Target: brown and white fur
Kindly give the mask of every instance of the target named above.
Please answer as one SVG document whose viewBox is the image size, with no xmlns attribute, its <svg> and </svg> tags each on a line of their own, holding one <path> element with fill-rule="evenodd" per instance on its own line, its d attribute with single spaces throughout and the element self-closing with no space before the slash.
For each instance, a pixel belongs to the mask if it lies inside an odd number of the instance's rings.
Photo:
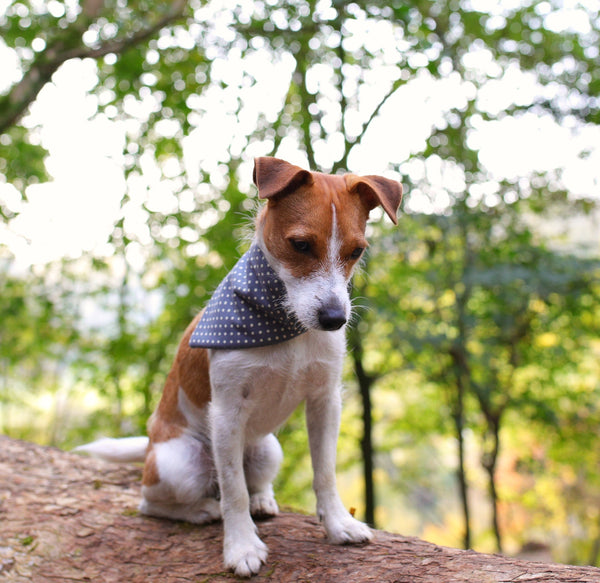
<svg viewBox="0 0 600 583">
<path fill-rule="evenodd" d="M 200 523 L 222 519 L 224 524 L 224 563 L 239 576 L 255 575 L 267 558 L 267 548 L 258 536 L 252 516 L 277 515 L 278 509 L 271 486 L 282 460 L 282 449 L 273 433 L 303 400 L 305 405 L 318 514 L 330 541 L 337 544 L 363 543 L 373 538 L 369 527 L 353 518 L 343 505 L 336 490 L 336 447 L 341 413 L 341 377 L 345 348 L 345 325 L 351 311 L 348 284 L 356 264 L 366 246 L 365 228 L 370 210 L 380 204 L 395 224 L 402 191 L 400 184 L 379 176 L 332 175 L 310 172 L 275 158 L 256 158 L 254 176 L 260 198 L 267 200 L 256 220 L 255 240 L 288 292 L 286 306 L 308 330 L 292 340 L 269 346 L 235 350 L 192 348 L 187 344 L 200 315 L 195 318 L 184 334 L 158 406 L 148 423 L 149 442 L 136 437 L 128 440 L 103 440 L 79 448 L 105 458 L 125 460 L 145 459 L 140 509 L 143 514 Z"/>
</svg>

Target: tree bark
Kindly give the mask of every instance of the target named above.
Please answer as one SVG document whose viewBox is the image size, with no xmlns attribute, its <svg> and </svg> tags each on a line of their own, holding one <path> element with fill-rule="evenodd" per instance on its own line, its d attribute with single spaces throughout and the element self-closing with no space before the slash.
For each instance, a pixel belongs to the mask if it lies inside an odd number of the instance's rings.
<svg viewBox="0 0 600 583">
<path fill-rule="evenodd" d="M 236 579 L 223 570 L 221 553 L 222 528 L 220 523 L 202 526 L 140 516 L 136 510 L 139 493 L 140 468 L 129 465 L 114 465 L 0 436 L 0 580 L 38 583 L 78 581 L 144 583 L 225 582 Z M 415 539 L 377 531 L 373 543 L 363 546 L 334 546 L 326 542 L 322 528 L 313 517 L 283 512 L 278 518 L 258 522 L 259 533 L 270 549 L 267 563 L 253 580 L 287 582 L 327 581 L 395 583 L 517 582 L 521 581 L 555 583 L 600 581 L 600 569 L 535 563 L 441 547 Z"/>
</svg>

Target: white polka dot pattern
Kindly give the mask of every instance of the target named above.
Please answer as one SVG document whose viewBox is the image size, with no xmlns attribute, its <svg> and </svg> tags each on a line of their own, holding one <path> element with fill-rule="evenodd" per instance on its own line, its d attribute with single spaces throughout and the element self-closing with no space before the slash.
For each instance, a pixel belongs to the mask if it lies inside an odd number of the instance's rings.
<svg viewBox="0 0 600 583">
<path fill-rule="evenodd" d="M 305 332 L 306 328 L 292 315 L 283 308 L 286 293 L 284 285 L 269 265 L 263 253 L 257 245 L 253 245 L 240 259 L 216 290 L 208 304 L 202 317 L 192 334 L 189 345 L 195 347 L 237 349 L 271 345 L 289 340 Z"/>
</svg>

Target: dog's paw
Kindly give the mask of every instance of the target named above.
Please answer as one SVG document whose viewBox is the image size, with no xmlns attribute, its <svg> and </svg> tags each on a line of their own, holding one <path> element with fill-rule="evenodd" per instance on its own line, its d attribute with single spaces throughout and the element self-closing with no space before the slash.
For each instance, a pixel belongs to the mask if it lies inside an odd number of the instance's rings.
<svg viewBox="0 0 600 583">
<path fill-rule="evenodd" d="M 326 521 L 325 525 L 327 531 L 328 539 L 334 544 L 342 545 L 347 544 L 357 544 L 366 543 L 372 540 L 373 534 L 370 528 L 365 524 L 355 519 L 350 514 L 338 520 Z"/>
<path fill-rule="evenodd" d="M 255 517 L 265 517 L 276 516 L 279 511 L 277 503 L 272 493 L 257 493 L 250 496 L 250 507 L 251 515 Z"/>
<path fill-rule="evenodd" d="M 265 563 L 268 553 L 267 547 L 255 533 L 251 537 L 245 538 L 238 538 L 226 541 L 224 548 L 224 560 L 226 568 L 233 570 L 237 576 L 244 577 L 250 577 L 258 573 L 263 563 Z"/>
</svg>

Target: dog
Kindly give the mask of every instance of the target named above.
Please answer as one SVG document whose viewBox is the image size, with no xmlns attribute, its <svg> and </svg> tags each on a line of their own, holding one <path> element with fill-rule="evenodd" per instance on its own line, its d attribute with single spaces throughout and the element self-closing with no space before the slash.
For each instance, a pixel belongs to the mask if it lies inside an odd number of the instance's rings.
<svg viewBox="0 0 600 583">
<path fill-rule="evenodd" d="M 311 172 L 277 158 L 256 157 L 253 175 L 259 198 L 266 201 L 257 215 L 252 245 L 221 284 L 204 310 L 191 322 L 182 339 L 160 401 L 148 424 L 148 439 L 103 440 L 77 448 L 104 458 L 123 461 L 144 460 L 140 511 L 144 514 L 201 524 L 222 519 L 224 526 L 224 564 L 239 576 L 248 577 L 258 573 L 267 556 L 267 548 L 258 536 L 252 516 L 272 516 L 279 513 L 272 486 L 283 456 L 274 432 L 304 400 L 318 514 L 330 541 L 336 544 L 366 543 L 373 537 L 370 529 L 345 510 L 336 489 L 336 452 L 341 410 L 341 378 L 345 347 L 345 327 L 351 312 L 348 282 L 367 245 L 365 230 L 369 212 L 380 205 L 395 225 L 402 196 L 401 184 L 380 176 L 333 175 Z"/>
</svg>

